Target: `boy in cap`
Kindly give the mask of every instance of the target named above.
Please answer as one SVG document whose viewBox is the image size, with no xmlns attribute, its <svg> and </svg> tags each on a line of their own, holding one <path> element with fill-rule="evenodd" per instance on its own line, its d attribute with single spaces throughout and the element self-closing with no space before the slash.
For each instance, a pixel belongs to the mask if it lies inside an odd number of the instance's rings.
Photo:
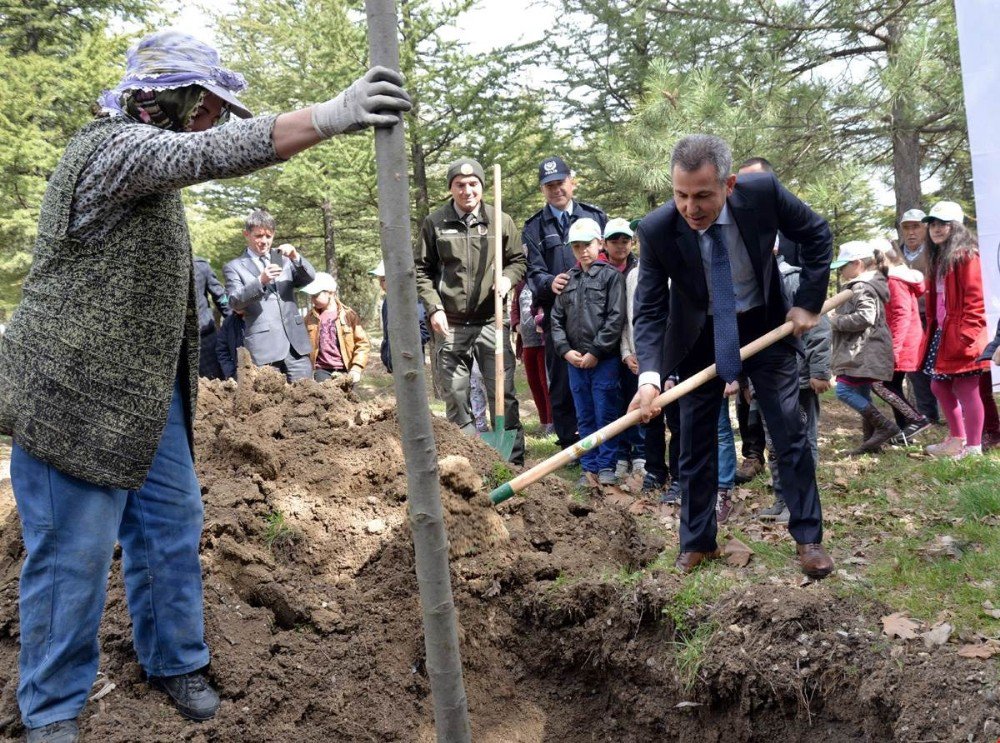
<svg viewBox="0 0 1000 743">
<path fill-rule="evenodd" d="M 450 165 L 447 172 L 447 183 L 451 199 L 425 218 L 414 258 L 418 296 L 425 306 L 431 328 L 437 339 L 436 361 L 441 379 L 447 418 L 471 436 L 477 433 L 470 399 L 470 382 L 474 360 L 482 372 L 491 408 L 495 411 L 495 350 L 500 342 L 504 353 L 504 415 L 506 428 L 517 432 L 509 461 L 517 465 L 524 464 L 524 437 L 514 385 L 515 357 L 511 346 L 509 322 L 503 324 L 502 338 L 497 338 L 494 305 L 494 250 L 502 250 L 503 272 L 498 289 L 502 297 L 525 275 L 526 257 L 517 241 L 513 220 L 483 201 L 484 177 L 482 166 L 472 158 L 461 158 Z M 502 245 L 496 247 L 494 223 L 500 219 Z"/>
<path fill-rule="evenodd" d="M 354 310 L 342 304 L 337 294 L 338 285 L 335 278 L 327 272 L 317 272 L 314 280 L 299 290 L 311 296 L 312 308 L 305 318 L 305 324 L 313 350 L 311 355 L 315 381 L 323 381 L 347 374 L 353 386 L 359 382 L 370 352 L 370 342 L 357 314 Z"/>
<path fill-rule="evenodd" d="M 625 322 L 625 282 L 621 273 L 599 257 L 603 242 L 601 229 L 593 219 L 583 218 L 570 225 L 568 241 L 579 264 L 569 270 L 567 283 L 556 299 L 551 316 L 551 335 L 556 352 L 567 362 L 570 388 L 576 408 L 579 434 L 581 439 L 617 419 L 621 408 L 619 380 L 620 342 Z M 589 451 L 580 458 L 583 473 L 579 485 L 589 486 L 588 473 L 597 475 L 599 485 L 614 485 L 617 481 L 614 465 L 619 446 L 616 437 Z"/>
</svg>

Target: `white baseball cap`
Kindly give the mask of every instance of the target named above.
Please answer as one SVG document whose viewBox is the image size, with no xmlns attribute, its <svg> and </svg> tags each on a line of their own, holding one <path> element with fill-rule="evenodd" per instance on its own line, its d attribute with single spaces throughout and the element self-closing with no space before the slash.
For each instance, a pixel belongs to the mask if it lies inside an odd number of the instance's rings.
<svg viewBox="0 0 1000 743">
<path fill-rule="evenodd" d="M 838 269 L 843 266 L 856 260 L 874 257 L 874 246 L 869 241 L 850 241 L 840 246 L 839 254 L 836 260 L 831 263 L 831 269 Z"/>
<path fill-rule="evenodd" d="M 380 261 L 376 268 L 367 272 L 371 275 L 377 277 L 385 277 L 385 272 L 384 261 Z"/>
<path fill-rule="evenodd" d="M 951 201 L 939 201 L 933 205 L 928 215 L 924 217 L 922 221 L 929 222 L 932 220 L 938 220 L 946 222 L 954 222 L 963 223 L 964 219 L 964 214 L 962 208 L 958 203 Z"/>
<path fill-rule="evenodd" d="M 330 274 L 326 272 L 317 272 L 314 280 L 299 290 L 310 295 L 315 295 L 325 291 L 336 293 L 338 287 L 336 279 Z"/>
<path fill-rule="evenodd" d="M 908 222 L 922 222 L 926 215 L 922 210 L 916 208 L 907 210 L 903 213 L 899 220 L 900 224 Z"/>
<path fill-rule="evenodd" d="M 608 239 L 615 235 L 624 235 L 629 237 L 633 237 L 634 233 L 628 220 L 621 218 L 616 218 L 608 221 L 604 230 L 604 239 Z"/>
<path fill-rule="evenodd" d="M 602 232 L 596 221 L 590 218 L 581 218 L 570 225 L 567 240 L 567 244 L 571 244 L 577 242 L 582 242 L 589 243 L 596 239 L 602 239 Z"/>
</svg>

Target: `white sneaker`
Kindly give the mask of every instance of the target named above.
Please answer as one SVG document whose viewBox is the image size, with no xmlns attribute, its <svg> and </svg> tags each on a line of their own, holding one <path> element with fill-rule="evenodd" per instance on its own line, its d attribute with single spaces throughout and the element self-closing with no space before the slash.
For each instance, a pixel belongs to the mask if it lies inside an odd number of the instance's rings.
<svg viewBox="0 0 1000 743">
<path fill-rule="evenodd" d="M 630 464 L 627 460 L 618 460 L 616 466 L 614 474 L 618 481 L 624 480 L 628 476 Z"/>
<path fill-rule="evenodd" d="M 632 461 L 632 474 L 637 476 L 641 478 L 644 478 L 646 474 L 645 465 L 645 459 L 637 458 Z"/>
<path fill-rule="evenodd" d="M 961 453 L 965 446 L 965 440 L 962 438 L 950 436 L 940 443 L 928 445 L 925 449 L 926 453 L 936 457 L 953 457 Z"/>
<path fill-rule="evenodd" d="M 967 457 L 982 456 L 982 445 L 973 446 L 965 445 L 960 452 L 951 457 L 956 460 L 963 459 Z"/>
</svg>

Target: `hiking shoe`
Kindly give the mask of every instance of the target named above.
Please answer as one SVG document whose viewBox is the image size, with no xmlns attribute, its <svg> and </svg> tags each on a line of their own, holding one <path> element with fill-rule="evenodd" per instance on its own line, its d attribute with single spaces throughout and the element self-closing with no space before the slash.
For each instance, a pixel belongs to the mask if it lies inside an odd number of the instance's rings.
<svg viewBox="0 0 1000 743">
<path fill-rule="evenodd" d="M 961 453 L 965 446 L 965 440 L 961 438 L 957 437 L 948 436 L 945 440 L 937 444 L 932 444 L 925 447 L 925 452 L 930 455 L 936 457 L 953 457 Z"/>
<path fill-rule="evenodd" d="M 150 677 L 150 683 L 152 687 L 166 692 L 182 716 L 195 721 L 204 721 L 213 718 L 221 704 L 218 694 L 209 684 L 204 675 L 198 672 L 193 672 L 177 676 L 163 677 Z"/>
<path fill-rule="evenodd" d="M 630 464 L 628 460 L 618 460 L 614 471 L 615 477 L 619 480 L 624 480 L 629 474 L 630 468 Z"/>
<path fill-rule="evenodd" d="M 79 736 L 78 726 L 75 719 L 59 721 L 37 728 L 27 729 L 26 743 L 77 743 Z"/>
<path fill-rule="evenodd" d="M 890 439 L 890 443 L 894 445 L 908 445 L 911 439 L 930 428 L 932 425 L 929 420 L 925 419 L 924 420 L 908 424 L 897 434 Z"/>
<path fill-rule="evenodd" d="M 670 485 L 660 498 L 660 504 L 669 505 L 680 505 L 681 501 L 681 491 L 679 481 L 673 480 Z"/>
<path fill-rule="evenodd" d="M 646 460 L 641 458 L 637 458 L 632 461 L 632 474 L 639 477 L 645 478 L 646 474 L 645 463 Z"/>
<path fill-rule="evenodd" d="M 555 435 L 555 429 L 553 423 L 549 423 L 544 425 L 542 432 L 545 437 L 549 437 Z"/>
<path fill-rule="evenodd" d="M 772 505 L 760 511 L 758 516 L 761 520 L 768 521 L 774 521 L 783 511 L 787 511 L 787 506 L 782 498 L 777 498 Z"/>
<path fill-rule="evenodd" d="M 663 489 L 665 483 L 651 473 L 647 472 L 644 476 L 641 488 L 641 494 L 645 496 L 651 496 L 656 494 Z"/>
<path fill-rule="evenodd" d="M 575 487 L 579 489 L 589 490 L 594 487 L 594 486 L 587 472 L 584 472 L 577 481 Z"/>
<path fill-rule="evenodd" d="M 598 477 L 598 484 L 602 486 L 610 486 L 618 484 L 618 478 L 614 470 L 607 468 L 599 470 Z"/>
<path fill-rule="evenodd" d="M 720 488 L 717 493 L 716 512 L 718 525 L 725 524 L 728 520 L 732 511 L 732 501 L 731 497 L 732 489 L 728 488 Z"/>
<path fill-rule="evenodd" d="M 749 482 L 755 478 L 764 468 L 764 463 L 761 458 L 753 457 L 745 457 L 736 472 L 735 480 L 737 484 L 744 484 Z"/>
</svg>

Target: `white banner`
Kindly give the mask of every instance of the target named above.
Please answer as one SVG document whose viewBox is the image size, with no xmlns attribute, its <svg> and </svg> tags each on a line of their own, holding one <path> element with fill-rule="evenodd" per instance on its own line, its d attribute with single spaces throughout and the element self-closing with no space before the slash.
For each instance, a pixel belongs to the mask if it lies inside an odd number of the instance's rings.
<svg viewBox="0 0 1000 743">
<path fill-rule="evenodd" d="M 978 235 L 981 254 L 989 334 L 992 339 L 1000 313 L 1000 138 L 996 135 L 1000 122 L 1000 58 L 994 45 L 1000 37 L 1000 17 L 997 0 L 955 0 L 964 93 L 972 162 Z M 1000 378 L 994 367 L 994 383 Z"/>
</svg>

